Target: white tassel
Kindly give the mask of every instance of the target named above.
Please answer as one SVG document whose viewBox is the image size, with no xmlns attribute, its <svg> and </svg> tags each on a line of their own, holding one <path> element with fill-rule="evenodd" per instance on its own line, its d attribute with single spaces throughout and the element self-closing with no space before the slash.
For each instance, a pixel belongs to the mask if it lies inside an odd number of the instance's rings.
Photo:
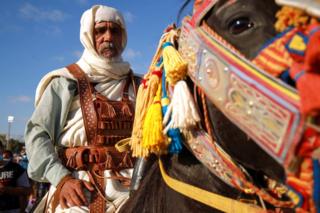
<svg viewBox="0 0 320 213">
<path fill-rule="evenodd" d="M 179 128 L 180 130 L 187 129 L 196 125 L 200 121 L 200 117 L 197 111 L 196 106 L 185 81 L 181 80 L 182 81 L 177 82 L 174 89 L 172 97 L 171 102 L 168 107 L 167 112 L 164 117 L 163 122 L 165 126 L 164 133 L 165 133 L 171 128 Z M 169 123 L 168 122 L 170 118 L 171 114 L 171 119 Z"/>
</svg>

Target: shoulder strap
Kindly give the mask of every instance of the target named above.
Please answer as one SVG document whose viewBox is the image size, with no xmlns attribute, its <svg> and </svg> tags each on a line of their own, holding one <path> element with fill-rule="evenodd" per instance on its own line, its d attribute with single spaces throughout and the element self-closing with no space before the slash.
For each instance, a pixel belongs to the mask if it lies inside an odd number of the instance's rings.
<svg viewBox="0 0 320 213">
<path fill-rule="evenodd" d="M 124 101 L 125 100 L 129 100 L 129 89 L 130 83 L 132 83 L 134 95 L 136 96 L 137 94 L 137 89 L 139 86 L 141 81 L 142 80 L 138 78 L 140 77 L 134 76 L 134 75 L 132 70 L 131 69 L 127 79 L 126 84 L 123 90 L 122 100 Z"/>
<path fill-rule="evenodd" d="M 141 77 L 137 76 L 135 76 L 132 72 L 131 80 L 132 78 L 133 90 L 136 97 L 137 95 L 138 89 L 141 83 L 142 79 Z"/>
<path fill-rule="evenodd" d="M 130 84 L 132 81 L 132 71 L 129 72 L 131 73 L 129 73 L 127 78 L 126 83 L 123 89 L 122 100 L 123 101 L 128 101 L 129 99 L 129 88 Z"/>
<path fill-rule="evenodd" d="M 67 66 L 67 68 L 72 75 L 77 79 L 77 83 L 80 100 L 81 107 L 83 118 L 84 125 L 86 133 L 88 144 L 88 145 L 92 145 L 96 144 L 97 117 L 96 112 L 93 101 L 91 87 L 86 75 L 82 69 L 76 64 L 72 64 Z"/>
</svg>

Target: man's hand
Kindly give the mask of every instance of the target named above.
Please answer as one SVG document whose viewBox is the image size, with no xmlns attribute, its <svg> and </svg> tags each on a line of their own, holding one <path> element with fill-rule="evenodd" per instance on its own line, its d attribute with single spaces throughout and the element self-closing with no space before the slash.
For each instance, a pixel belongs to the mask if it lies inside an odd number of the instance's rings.
<svg viewBox="0 0 320 213">
<path fill-rule="evenodd" d="M 84 187 L 90 191 L 94 191 L 94 188 L 90 182 L 80 180 L 76 179 L 69 179 L 62 186 L 59 198 L 59 202 L 62 208 L 68 208 L 74 206 L 81 206 L 85 205 L 88 206 L 88 202 L 83 191 Z"/>
</svg>

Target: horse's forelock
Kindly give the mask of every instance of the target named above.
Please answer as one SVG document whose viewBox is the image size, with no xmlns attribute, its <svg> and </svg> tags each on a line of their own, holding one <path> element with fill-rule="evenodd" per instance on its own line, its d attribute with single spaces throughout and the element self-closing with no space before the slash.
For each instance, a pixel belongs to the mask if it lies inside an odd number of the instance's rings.
<svg viewBox="0 0 320 213">
<path fill-rule="evenodd" d="M 225 8 L 230 6 L 236 2 L 238 1 L 236 0 L 223 0 L 225 1 L 220 0 L 220 1 L 218 0 L 217 4 L 218 2 L 222 4 L 222 6 L 220 6 L 216 13 L 219 14 L 220 12 L 221 11 Z"/>
</svg>

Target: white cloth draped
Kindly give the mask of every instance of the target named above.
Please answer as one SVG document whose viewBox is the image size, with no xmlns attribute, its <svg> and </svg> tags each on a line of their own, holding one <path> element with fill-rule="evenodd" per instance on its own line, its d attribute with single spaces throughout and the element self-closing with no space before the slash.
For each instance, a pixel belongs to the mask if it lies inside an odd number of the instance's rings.
<svg viewBox="0 0 320 213">
<path fill-rule="evenodd" d="M 82 117 L 82 112 L 81 110 L 79 97 L 77 94 L 74 98 L 70 107 L 66 123 L 63 129 L 62 133 L 59 138 L 55 143 L 59 145 L 70 147 L 80 146 L 87 145 L 87 141 Z M 104 83 L 98 83 L 95 87 L 96 91 L 97 91 L 111 100 L 121 100 L 123 90 L 127 80 L 127 78 L 123 79 L 117 80 L 110 80 Z M 39 103 L 42 94 L 47 86 L 54 77 L 58 77 L 60 76 L 75 80 L 73 76 L 69 72 L 66 68 L 63 68 L 49 73 L 42 79 L 37 89 L 36 95 L 36 99 L 35 104 Z M 129 97 L 132 102 L 135 98 L 133 88 L 131 85 L 129 88 Z M 81 63 L 77 63 L 82 69 Z"/>
</svg>

